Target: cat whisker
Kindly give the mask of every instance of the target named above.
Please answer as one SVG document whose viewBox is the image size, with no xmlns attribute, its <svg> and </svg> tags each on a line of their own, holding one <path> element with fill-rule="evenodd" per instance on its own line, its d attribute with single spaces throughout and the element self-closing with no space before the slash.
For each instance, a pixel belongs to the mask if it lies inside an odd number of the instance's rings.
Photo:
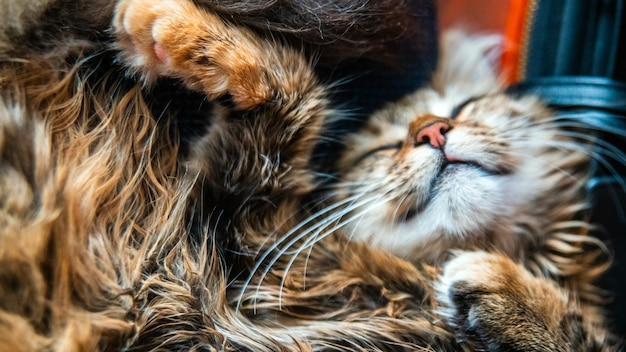
<svg viewBox="0 0 626 352">
<path fill-rule="evenodd" d="M 614 160 L 619 162 L 624 165 L 626 165 L 626 154 L 614 145 L 606 141 L 589 136 L 582 133 L 574 132 L 566 131 L 568 132 L 562 132 L 561 136 L 562 135 L 567 137 L 574 138 L 591 143 L 595 146 L 601 147 L 601 150 L 605 151 L 605 155 L 610 157 Z"/>
<path fill-rule="evenodd" d="M 626 165 L 626 154 L 614 145 L 605 141 L 580 133 L 568 131 L 563 131 L 560 135 L 570 138 L 584 141 L 589 143 L 589 145 L 584 145 L 575 142 L 557 141 L 542 141 L 546 147 L 557 147 L 564 150 L 573 151 L 585 154 L 594 160 L 600 162 L 606 167 L 614 171 L 613 167 L 605 157 L 618 162 L 623 165 Z M 531 143 L 531 141 L 524 141 L 527 142 Z M 616 177 L 619 174 L 615 173 Z"/>
<path fill-rule="evenodd" d="M 268 257 L 294 234 L 308 224 L 328 213 L 346 204 L 359 199 L 360 195 L 355 195 L 340 201 L 312 214 L 279 238 L 270 247 L 269 246 L 257 260 L 248 277 L 243 284 L 241 293 L 235 310 L 239 310 L 244 293 L 249 285 L 252 281 L 256 273 L 260 268 Z M 278 261 L 277 257 L 273 257 L 270 261 L 269 268 Z M 266 269 L 260 279 L 261 283 L 270 269 Z M 289 248 L 292 244 L 290 240 L 284 248 Z M 316 224 L 312 227 L 320 226 Z"/>
<path fill-rule="evenodd" d="M 626 155 L 620 151 L 613 149 L 616 147 L 611 148 L 611 150 L 608 150 L 603 147 L 594 149 L 586 152 L 587 155 L 600 165 L 605 168 L 608 173 L 613 176 L 613 177 L 620 186 L 626 193 L 626 182 L 624 179 L 623 175 L 620 174 L 610 160 L 614 160 L 619 162 L 623 165 L 626 165 Z M 586 149 L 582 148 L 578 152 L 585 152 Z M 558 144 L 557 142 L 553 142 L 554 144 Z M 573 150 L 572 146 L 568 146 Z"/>
<path fill-rule="evenodd" d="M 626 130 L 615 125 L 606 122 L 607 120 L 606 116 L 600 116 L 594 119 L 593 115 L 585 114 L 574 114 L 567 115 L 556 115 L 541 122 L 533 124 L 533 128 L 528 130 L 531 132 L 542 130 L 557 129 L 559 135 L 571 138 L 577 141 L 581 141 L 613 151 L 613 155 L 605 154 L 614 160 L 626 165 L 626 154 L 614 145 L 594 135 L 589 135 L 579 131 L 573 131 L 573 129 L 597 131 L 609 134 L 615 136 L 626 137 Z M 615 115 L 610 117 L 619 119 L 624 117 Z M 583 123 L 577 118 L 585 118 Z M 543 128 L 535 130 L 538 125 Z"/>
<path fill-rule="evenodd" d="M 309 237 L 298 249 L 293 252 L 286 252 L 292 255 L 285 268 L 279 291 L 279 307 L 281 303 L 282 292 L 288 272 L 295 262 L 297 258 L 304 250 L 309 249 L 305 261 L 303 274 L 306 278 L 306 270 L 309 256 L 314 245 L 328 236 L 352 222 L 355 218 L 360 218 L 367 213 L 368 209 L 363 209 L 360 211 L 351 215 L 348 219 L 344 220 L 337 224 L 337 221 L 341 220 L 345 214 L 351 214 L 355 209 L 349 208 L 332 217 L 325 221 L 325 225 L 315 232 L 314 235 Z M 383 198 L 386 194 L 382 194 L 367 200 L 368 202 L 373 201 L 381 201 L 385 202 L 394 198 L 392 197 Z M 334 223 L 337 225 L 335 225 L 329 229 L 326 228 Z M 308 232 L 307 234 L 303 238 L 308 236 Z M 304 283 L 307 280 L 303 280 Z"/>
<path fill-rule="evenodd" d="M 624 122 L 624 116 L 618 115 L 596 114 L 585 112 L 569 112 L 565 113 L 561 113 L 554 116 L 551 121 L 557 122 L 557 125 L 564 121 L 577 124 L 577 127 L 605 132 L 615 135 L 626 136 L 626 130 L 617 123 L 612 123 L 608 121 L 619 121 Z"/>
<path fill-rule="evenodd" d="M 257 293 L 260 288 L 260 285 L 270 270 L 279 259 L 284 255 L 286 250 L 310 234 L 312 230 L 320 228 L 320 232 L 331 223 L 335 222 L 355 208 L 357 208 L 364 204 L 367 204 L 378 199 L 384 195 L 378 195 L 358 201 L 357 200 L 365 195 L 369 195 L 366 193 L 361 193 L 352 197 L 351 201 L 355 200 L 349 207 L 342 209 L 337 213 L 332 214 L 321 222 L 317 223 L 306 231 L 297 235 L 292 239 L 281 249 L 275 247 L 271 250 L 267 250 L 264 254 L 265 258 L 274 250 L 278 249 L 278 253 L 274 255 L 266 266 L 266 268 L 260 276 L 257 286 Z M 290 237 L 295 231 L 293 230 L 289 232 L 289 236 L 282 236 L 279 241 L 282 242 Z M 260 263 L 266 259 L 262 259 L 263 260 L 256 263 L 260 268 Z M 337 209 L 337 206 L 333 205 L 333 209 Z M 349 221 L 343 224 L 342 226 L 350 222 Z"/>
<path fill-rule="evenodd" d="M 556 135 L 575 140 L 571 142 L 550 140 L 539 141 L 526 138 L 520 138 L 510 137 L 506 139 L 510 142 L 520 142 L 527 143 L 531 147 L 536 147 L 538 143 L 543 143 L 547 146 L 554 147 L 556 143 L 560 143 L 560 146 L 567 150 L 574 150 L 594 158 L 598 155 L 590 151 L 595 150 L 604 155 L 626 166 L 626 154 L 614 145 L 598 138 L 594 136 L 585 134 L 580 132 L 565 130 L 561 129 Z M 585 128 L 589 126 L 573 122 L 575 123 L 566 123 L 560 124 L 563 128 L 568 127 Z M 548 125 L 546 128 L 537 129 L 534 131 L 541 131 L 555 128 Z"/>
<path fill-rule="evenodd" d="M 325 196 L 312 203 L 307 204 L 311 209 L 315 209 L 321 204 L 326 204 L 329 199 L 333 199 L 337 196 L 354 193 L 352 192 L 337 190 L 332 192 L 325 192 Z M 278 241 L 282 241 L 288 237 L 294 232 L 309 222 L 317 219 L 317 217 L 321 217 L 326 211 L 332 210 L 333 207 L 328 206 L 319 211 L 319 212 L 300 222 L 292 231 L 281 236 L 283 238 Z M 369 191 L 375 191 L 379 182 L 337 182 L 336 184 L 338 188 L 364 186 L 368 186 Z M 261 244 L 259 247 L 259 251 L 256 252 L 255 256 L 259 256 L 260 250 L 264 247 L 266 243 L 273 240 L 271 237 L 267 237 Z M 276 249 L 279 243 L 275 242 L 273 246 L 267 249 L 266 252 L 271 251 Z M 351 199 L 346 199 L 346 203 L 352 201 Z M 343 206 L 345 202 L 343 202 L 338 206 Z M 359 200 L 356 197 L 354 201 Z M 355 194 L 351 197 L 354 198 Z M 330 190 L 332 187 L 328 187 Z"/>
<path fill-rule="evenodd" d="M 333 182 L 333 184 L 324 185 L 319 188 L 321 190 L 335 189 L 355 187 L 362 186 L 371 186 L 373 182 L 374 183 L 384 182 L 384 179 L 376 180 L 371 180 L 371 179 L 367 181 L 339 181 Z"/>
<path fill-rule="evenodd" d="M 272 257 L 261 277 L 260 282 L 268 274 L 269 270 L 278 260 L 283 255 L 290 252 L 285 251 L 289 248 L 316 229 L 321 228 L 318 232 L 320 232 L 331 223 L 338 220 L 353 209 L 377 199 L 383 195 L 379 194 L 363 200 L 362 198 L 372 194 L 368 193 L 379 188 L 379 183 L 372 183 L 367 189 L 362 191 L 321 210 L 295 227 L 290 231 L 279 239 L 276 244 L 266 250 L 263 255 L 258 261 L 252 274 L 259 269 L 262 262 L 266 260 L 270 253 L 278 249 L 278 253 Z M 342 207 L 340 211 L 322 219 L 322 221 L 309 228 L 304 232 L 299 234 L 280 249 L 278 245 L 288 239 L 298 230 L 308 223 L 320 217 L 329 211 L 337 209 L 338 207 Z M 345 204 L 349 204 L 348 206 L 344 208 Z"/>
<path fill-rule="evenodd" d="M 330 224 L 342 219 L 342 217 L 353 212 L 364 204 L 367 204 L 373 201 L 386 202 L 393 199 L 395 197 L 393 195 L 383 198 L 388 195 L 393 191 L 393 187 L 390 187 L 390 191 L 380 194 L 374 196 L 366 199 L 358 203 L 353 203 L 348 207 L 344 208 L 339 212 L 331 215 L 331 217 L 323 219 L 323 226 L 327 226 Z M 358 212 L 356 216 L 351 216 L 348 220 L 343 226 L 353 221 L 357 217 L 364 215 L 367 211 L 367 209 Z M 361 196 L 366 196 L 370 194 L 364 192 L 358 195 Z M 298 250 L 294 252 L 284 252 L 287 254 L 296 253 L 300 251 Z M 320 233 L 324 228 L 322 226 L 321 230 L 316 233 L 316 235 Z M 310 240 L 305 241 L 310 243 Z M 300 248 L 306 248 L 305 246 Z"/>
<path fill-rule="evenodd" d="M 613 165 L 609 160 L 615 160 L 626 166 L 626 154 L 622 152 L 612 145 L 607 143 L 599 143 L 599 148 L 590 148 L 575 142 L 557 141 L 552 140 L 550 141 L 542 141 L 545 147 L 557 148 L 566 151 L 572 151 L 583 154 L 595 161 L 609 172 L 626 193 L 626 182 Z M 544 163 L 546 167 L 560 171 L 575 179 L 578 179 L 576 177 L 550 163 Z M 527 158 L 527 155 L 522 153 L 516 153 L 508 152 L 512 155 L 521 155 Z M 529 143 L 529 146 L 533 146 L 536 147 L 536 144 L 530 141 L 524 141 Z M 585 134 L 578 137 L 584 138 Z M 589 142 L 593 142 L 591 138 Z"/>
<path fill-rule="evenodd" d="M 563 174 L 577 182 L 578 178 L 570 172 L 560 167 L 549 160 L 533 159 L 533 163 L 541 163 L 542 167 L 546 168 L 548 170 L 553 170 L 558 171 Z M 567 144 L 567 142 L 563 142 L 563 145 L 555 143 L 544 141 L 545 145 L 542 147 L 548 147 L 570 152 L 575 151 L 585 155 L 589 156 L 588 151 L 583 148 L 570 148 Z M 528 158 L 534 155 L 526 153 L 519 151 L 507 151 L 505 155 L 516 156 L 520 156 L 524 158 Z M 529 141 L 528 147 L 537 147 L 536 143 Z M 520 143 L 517 145 L 521 147 L 525 145 Z"/>
<path fill-rule="evenodd" d="M 607 123 L 607 115 L 595 117 L 587 113 L 558 114 L 554 116 L 530 123 L 527 125 L 510 129 L 508 133 L 519 131 L 527 135 L 537 132 L 548 131 L 568 132 L 573 129 L 595 131 L 606 133 L 616 136 L 626 136 L 626 129 L 616 124 Z M 611 115 L 610 118 L 621 121 L 624 117 L 617 115 Z"/>
</svg>

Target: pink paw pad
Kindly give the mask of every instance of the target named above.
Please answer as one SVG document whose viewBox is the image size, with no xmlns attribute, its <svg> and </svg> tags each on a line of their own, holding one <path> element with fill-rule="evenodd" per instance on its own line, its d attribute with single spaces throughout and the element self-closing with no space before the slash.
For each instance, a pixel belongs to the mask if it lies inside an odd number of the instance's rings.
<svg viewBox="0 0 626 352">
<path fill-rule="evenodd" d="M 155 42 L 153 49 L 155 54 L 160 61 L 165 64 L 169 63 L 170 58 L 168 54 L 161 44 L 157 42 Z"/>
</svg>

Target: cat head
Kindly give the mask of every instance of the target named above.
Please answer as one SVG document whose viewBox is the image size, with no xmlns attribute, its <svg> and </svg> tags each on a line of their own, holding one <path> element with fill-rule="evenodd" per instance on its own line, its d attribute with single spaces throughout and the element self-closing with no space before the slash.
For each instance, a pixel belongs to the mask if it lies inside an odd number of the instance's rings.
<svg viewBox="0 0 626 352">
<path fill-rule="evenodd" d="M 345 152 L 338 164 L 340 182 L 337 186 L 335 204 L 341 204 L 346 235 L 406 257 L 412 256 L 417 248 L 437 248 L 423 244 L 437 242 L 450 246 L 450 241 L 466 246 L 496 238 L 500 247 L 515 246 L 522 228 L 535 228 L 537 237 L 546 219 L 555 207 L 572 205 L 584 183 L 587 147 L 560 128 L 559 119 L 536 98 L 511 96 L 503 92 L 488 56 L 500 41 L 497 37 L 467 37 L 458 32 L 449 32 L 442 40 L 443 45 L 439 67 L 430 85 L 374 114 L 362 130 L 347 138 Z"/>
</svg>

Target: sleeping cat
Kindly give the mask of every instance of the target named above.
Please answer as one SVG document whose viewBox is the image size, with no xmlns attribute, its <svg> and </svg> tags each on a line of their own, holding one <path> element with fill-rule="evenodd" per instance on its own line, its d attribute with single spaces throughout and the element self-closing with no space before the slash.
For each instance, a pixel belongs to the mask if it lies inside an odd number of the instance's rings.
<svg viewBox="0 0 626 352">
<path fill-rule="evenodd" d="M 339 159 L 337 183 L 327 186 L 326 206 L 306 205 L 318 183 L 309 161 L 326 119 L 339 113 L 330 107 L 327 87 L 319 82 L 304 52 L 230 22 L 188 0 L 124 0 L 98 7 L 103 11 L 114 6 L 111 29 L 118 60 L 141 81 L 124 78 L 97 53 L 83 54 L 103 34 L 89 29 L 62 47 L 63 38 L 45 42 L 53 49 L 38 57 L 12 49 L 2 54 L 1 159 L 0 276 L 0 341 L 10 350 L 326 350 L 424 350 L 443 351 L 616 350 L 594 301 L 592 281 L 603 268 L 584 245 L 596 242 L 583 234 L 589 225 L 578 220 L 587 165 L 587 144 L 560 128 L 565 124 L 533 98 L 513 98 L 500 92 L 489 69 L 476 70 L 485 61 L 444 62 L 455 55 L 445 55 L 431 86 L 373 115 L 362 132 L 348 137 L 346 153 Z M 144 100 L 144 88 L 160 77 L 173 77 L 214 101 L 210 127 L 185 156 L 179 156 L 177 138 L 160 126 Z M 90 69 L 93 60 L 106 69 L 104 73 Z M 34 30 L 36 40 L 45 40 L 45 32 Z M 92 25 L 107 22 L 104 14 Z"/>
</svg>

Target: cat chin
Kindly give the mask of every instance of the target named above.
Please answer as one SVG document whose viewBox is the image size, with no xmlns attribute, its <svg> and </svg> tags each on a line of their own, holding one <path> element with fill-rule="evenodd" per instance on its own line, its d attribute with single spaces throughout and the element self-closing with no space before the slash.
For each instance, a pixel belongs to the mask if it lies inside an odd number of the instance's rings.
<svg viewBox="0 0 626 352">
<path fill-rule="evenodd" d="M 408 259 L 415 252 L 415 248 L 443 238 L 460 239 L 482 233 L 499 218 L 509 216 L 515 209 L 506 203 L 506 189 L 508 182 L 502 179 L 507 177 L 490 175 L 471 165 L 453 165 L 443 172 L 438 179 L 431 198 L 413 217 L 389 222 L 388 211 L 382 209 L 383 205 L 376 205 L 361 219 L 353 224 L 347 232 L 352 239 L 363 241 L 374 247 L 382 249 Z M 385 207 L 396 207 L 391 204 L 386 204 Z"/>
<path fill-rule="evenodd" d="M 434 242 L 446 242 L 446 238 L 455 243 L 487 234 L 496 222 L 505 222 L 515 217 L 516 212 L 527 207 L 532 201 L 532 194 L 536 193 L 537 182 L 533 182 L 527 174 L 493 175 L 473 165 L 449 165 L 441 174 L 437 180 L 430 199 L 415 215 L 409 218 L 400 217 L 394 221 L 389 220 L 389 209 L 398 207 L 392 203 L 371 205 L 365 216 L 350 225 L 346 232 L 351 239 L 365 242 L 376 248 L 382 249 L 409 260 L 418 252 L 423 252 L 418 248 L 427 246 Z"/>
</svg>

